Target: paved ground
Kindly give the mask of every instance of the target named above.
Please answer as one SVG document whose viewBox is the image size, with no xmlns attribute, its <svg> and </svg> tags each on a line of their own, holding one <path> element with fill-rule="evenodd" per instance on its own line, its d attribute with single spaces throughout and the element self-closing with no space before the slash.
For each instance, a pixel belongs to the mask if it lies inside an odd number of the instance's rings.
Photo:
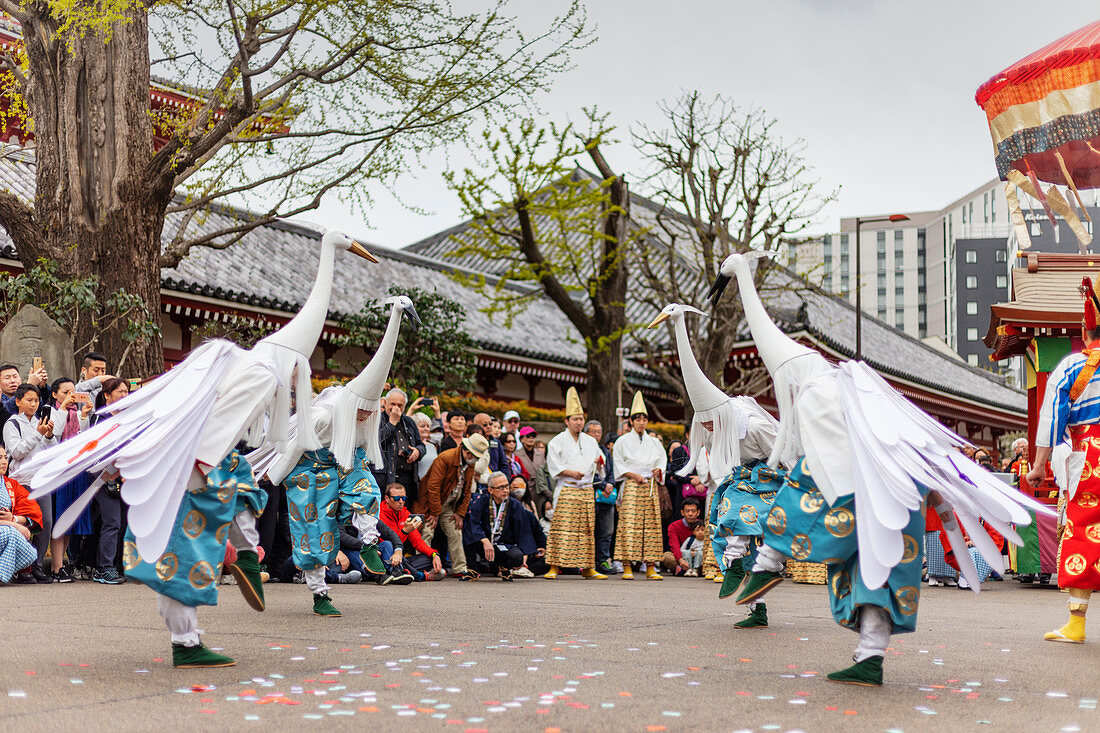
<svg viewBox="0 0 1100 733">
<path fill-rule="evenodd" d="M 268 585 L 268 611 L 252 613 L 232 586 L 222 587 L 222 606 L 199 611 L 207 642 L 236 656 L 237 667 L 215 670 L 172 670 L 165 631 L 147 589 L 137 586 L 105 587 L 91 583 L 1 588 L 0 720 L 4 730 L 145 730 L 165 726 L 209 730 L 264 730 L 624 731 L 839 730 L 1100 730 L 1100 621 L 1093 621 L 1094 642 L 1084 645 L 1043 643 L 1040 633 L 1063 622 L 1066 596 L 1052 589 L 991 582 L 981 596 L 951 588 L 924 589 L 918 632 L 897 638 L 886 662 L 887 685 L 878 690 L 827 683 L 823 674 L 846 665 L 856 636 L 833 624 L 822 586 L 781 585 L 768 596 L 773 626 L 761 631 L 735 631 L 731 627 L 744 613 L 730 602 L 717 600 L 717 585 L 694 579 L 584 581 L 576 576 L 546 581 L 417 584 L 409 587 L 337 586 L 332 596 L 347 616 L 336 620 L 313 617 L 309 592 L 300 585 Z"/>
</svg>

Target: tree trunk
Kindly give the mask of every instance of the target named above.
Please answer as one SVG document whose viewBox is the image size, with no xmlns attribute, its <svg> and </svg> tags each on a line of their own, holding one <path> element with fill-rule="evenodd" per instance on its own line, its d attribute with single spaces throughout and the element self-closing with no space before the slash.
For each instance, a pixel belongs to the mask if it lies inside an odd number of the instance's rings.
<svg viewBox="0 0 1100 733">
<path fill-rule="evenodd" d="M 42 13 L 21 20 L 29 63 L 26 93 L 29 111 L 34 123 L 37 175 L 34 217 L 38 236 L 14 237 L 24 268 L 43 258 L 56 261 L 61 277 L 99 276 L 101 303 L 119 288 L 141 297 L 153 318 L 159 318 L 159 252 L 164 209 L 172 192 L 149 190 L 147 166 L 153 154 L 153 131 L 150 117 L 148 31 L 146 12 L 138 4 L 127 11 L 127 21 L 114 24 L 110 41 L 93 31 L 59 41 L 45 2 L 28 7 L 28 13 Z M 107 356 L 109 369 L 116 372 L 127 345 L 122 337 L 125 323 L 98 333 L 86 318 L 73 335 L 77 346 L 91 341 Z M 163 371 L 163 352 L 159 338 L 130 349 L 124 368 L 127 376 L 149 376 Z"/>
<path fill-rule="evenodd" d="M 616 434 L 619 419 L 615 412 L 620 403 L 623 369 L 621 341 L 616 341 L 615 345 L 598 350 L 588 349 L 586 374 L 588 389 L 587 396 L 588 418 L 600 421 L 604 428 L 604 436 Z"/>
</svg>

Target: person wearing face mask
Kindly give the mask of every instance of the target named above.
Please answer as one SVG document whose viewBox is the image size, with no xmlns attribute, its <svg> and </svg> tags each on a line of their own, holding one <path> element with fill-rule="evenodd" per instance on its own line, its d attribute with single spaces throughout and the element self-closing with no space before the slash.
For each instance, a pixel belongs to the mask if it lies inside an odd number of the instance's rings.
<svg viewBox="0 0 1100 733">
<path fill-rule="evenodd" d="M 487 456 L 489 449 L 489 442 L 483 435 L 474 434 L 462 439 L 457 447 L 440 452 L 420 486 L 420 494 L 414 505 L 414 512 L 425 515 L 424 524 L 420 531 L 425 541 L 430 544 L 438 526 L 446 537 L 453 576 L 465 581 L 476 581 L 480 575 L 467 567 L 462 535 L 464 521 L 471 498 L 471 491 L 476 472 L 475 466 L 479 460 Z"/>
<path fill-rule="evenodd" d="M 540 509 L 536 514 L 541 517 L 541 505 L 546 499 L 552 502 L 553 491 L 550 487 L 547 473 L 545 469 L 546 458 L 545 447 L 539 448 L 538 434 L 536 430 L 528 425 L 518 430 L 518 437 L 519 445 L 515 454 L 518 459 L 531 487 L 532 493 Z"/>
</svg>

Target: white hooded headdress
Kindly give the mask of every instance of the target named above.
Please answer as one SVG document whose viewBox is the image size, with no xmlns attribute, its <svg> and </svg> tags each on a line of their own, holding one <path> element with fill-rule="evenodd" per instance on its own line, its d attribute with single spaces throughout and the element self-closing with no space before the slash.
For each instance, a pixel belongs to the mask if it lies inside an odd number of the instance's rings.
<svg viewBox="0 0 1100 733">
<path fill-rule="evenodd" d="M 728 395 L 705 376 L 692 352 L 685 322 L 686 312 L 703 313 L 691 306 L 672 304 L 662 311 L 672 319 L 679 362 L 686 389 L 694 411 L 689 444 L 689 462 L 678 473 L 685 477 L 694 470 L 703 448 L 708 450 L 710 461 L 710 475 L 720 481 L 741 464 L 740 440 L 745 437 L 748 427 L 748 414 Z M 702 422 L 712 422 L 712 431 L 707 431 Z"/>
<path fill-rule="evenodd" d="M 335 391 L 333 406 L 331 442 L 330 449 L 340 466 L 346 469 L 351 466 L 356 448 L 363 447 L 368 461 L 377 467 L 382 467 L 382 458 L 378 438 L 381 420 L 380 397 L 390 371 L 400 330 L 402 317 L 407 310 L 412 309 L 412 302 L 406 296 L 395 296 L 384 301 L 392 306 L 384 335 L 373 357 L 363 370 L 345 386 L 330 388 Z M 363 423 L 357 420 L 357 410 L 371 410 L 372 414 Z"/>
</svg>

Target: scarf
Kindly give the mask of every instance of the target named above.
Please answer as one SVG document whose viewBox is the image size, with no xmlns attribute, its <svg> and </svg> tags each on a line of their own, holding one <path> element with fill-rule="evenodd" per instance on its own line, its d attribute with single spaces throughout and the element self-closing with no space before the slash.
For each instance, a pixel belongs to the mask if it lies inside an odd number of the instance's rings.
<svg viewBox="0 0 1100 733">
<path fill-rule="evenodd" d="M 496 545 L 501 535 L 509 501 L 509 497 L 505 497 L 500 504 L 499 510 L 495 509 L 495 503 L 491 497 L 489 500 L 490 512 L 495 512 L 491 534 L 491 542 Z"/>
<path fill-rule="evenodd" d="M 79 408 L 75 403 L 69 405 L 66 409 L 66 421 L 61 436 L 62 441 L 67 440 L 79 432 Z M 60 409 L 59 403 L 55 403 L 55 408 Z"/>
</svg>

